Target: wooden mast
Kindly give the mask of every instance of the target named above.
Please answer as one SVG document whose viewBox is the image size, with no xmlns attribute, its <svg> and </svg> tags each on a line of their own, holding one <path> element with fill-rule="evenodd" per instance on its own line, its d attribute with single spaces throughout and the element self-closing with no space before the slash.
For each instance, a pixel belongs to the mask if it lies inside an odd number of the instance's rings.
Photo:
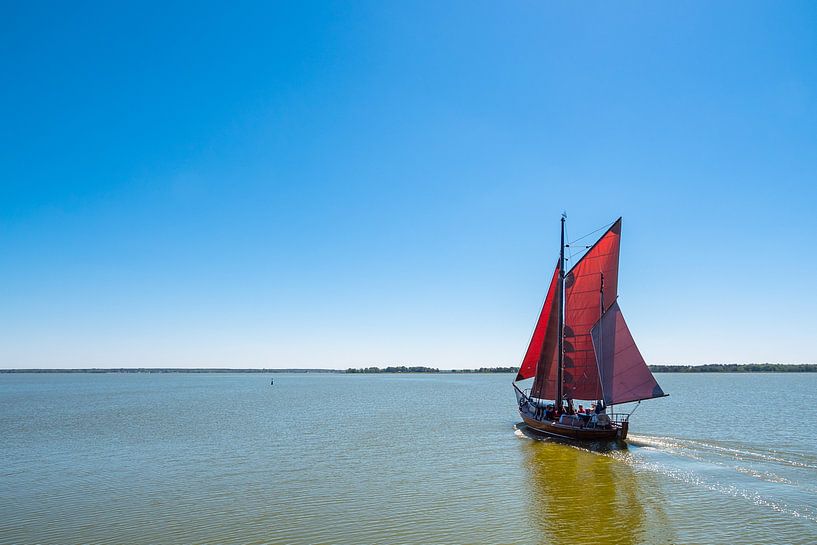
<svg viewBox="0 0 817 545">
<path fill-rule="evenodd" d="M 599 334 L 599 352 L 596 357 L 597 367 L 599 371 L 599 384 L 601 392 L 601 399 L 596 401 L 604 402 L 604 386 L 601 379 L 601 373 L 600 369 L 603 362 L 603 336 Z M 604 273 L 601 271 L 600 284 L 600 314 L 599 321 L 605 312 L 604 299 Z"/>
<path fill-rule="evenodd" d="M 557 414 L 561 414 L 563 410 L 563 405 L 562 401 L 563 395 L 563 378 L 564 348 L 563 344 L 564 334 L 564 312 L 565 308 L 564 285 L 565 274 L 564 271 L 565 262 L 564 255 L 564 241 L 566 213 L 563 213 L 561 219 L 561 237 L 560 254 L 559 277 L 559 309 L 558 332 L 558 355 L 557 374 L 556 395 L 555 406 Z"/>
</svg>

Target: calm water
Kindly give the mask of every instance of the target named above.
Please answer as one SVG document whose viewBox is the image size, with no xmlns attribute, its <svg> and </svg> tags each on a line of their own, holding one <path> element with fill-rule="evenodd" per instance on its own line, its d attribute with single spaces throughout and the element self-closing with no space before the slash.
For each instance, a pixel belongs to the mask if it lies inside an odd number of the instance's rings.
<svg viewBox="0 0 817 545">
<path fill-rule="evenodd" d="M 813 415 L 817 374 L 715 375 L 658 375 L 669 398 L 644 402 L 633 417 L 629 448 L 597 452 L 527 436 L 518 429 L 510 375 L 275 375 L 274 387 L 264 375 L 240 374 L 120 375 L 0 375 L 0 543 L 278 543 L 283 544 L 610 543 L 817 543 L 817 418 Z"/>
</svg>

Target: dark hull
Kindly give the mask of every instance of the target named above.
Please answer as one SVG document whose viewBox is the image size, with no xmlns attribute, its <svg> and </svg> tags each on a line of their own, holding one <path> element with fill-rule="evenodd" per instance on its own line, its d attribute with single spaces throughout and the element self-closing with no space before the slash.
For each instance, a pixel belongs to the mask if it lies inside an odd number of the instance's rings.
<svg viewBox="0 0 817 545">
<path fill-rule="evenodd" d="M 597 428 L 593 429 L 583 428 L 560 424 L 558 422 L 545 420 L 538 420 L 525 411 L 520 411 L 520 414 L 528 427 L 542 433 L 558 437 L 582 441 L 592 441 L 590 442 L 625 440 L 627 435 L 627 425 L 614 424 L 610 429 L 601 429 Z"/>
</svg>

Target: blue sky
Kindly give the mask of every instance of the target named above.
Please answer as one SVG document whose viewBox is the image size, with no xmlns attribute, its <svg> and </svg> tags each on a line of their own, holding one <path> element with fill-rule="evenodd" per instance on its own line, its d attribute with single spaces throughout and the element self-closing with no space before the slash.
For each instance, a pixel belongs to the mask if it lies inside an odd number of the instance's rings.
<svg viewBox="0 0 817 545">
<path fill-rule="evenodd" d="M 649 363 L 815 362 L 817 181 L 817 5 L 808 2 L 622 3 L 475 2 L 243 3 L 236 7 L 203 3 L 4 3 L 0 24 L 0 367 L 177 366 L 329 367 L 419 363 L 444 368 L 519 364 L 558 254 L 559 214 L 569 212 L 568 234 L 574 239 L 623 215 L 620 305 Z"/>
</svg>

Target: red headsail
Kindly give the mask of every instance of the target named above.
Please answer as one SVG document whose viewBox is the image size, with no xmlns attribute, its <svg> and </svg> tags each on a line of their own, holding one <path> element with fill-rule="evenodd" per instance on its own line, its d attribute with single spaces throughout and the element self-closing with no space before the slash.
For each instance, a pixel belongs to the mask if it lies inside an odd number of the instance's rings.
<svg viewBox="0 0 817 545">
<path fill-rule="evenodd" d="M 543 307 L 533 333 L 530 343 L 519 370 L 516 380 L 522 380 L 536 376 L 534 383 L 534 390 L 540 382 L 540 373 L 553 374 L 554 378 L 553 387 L 555 392 L 555 366 L 558 326 L 558 299 L 559 267 L 558 262 L 552 277 Z"/>
<path fill-rule="evenodd" d="M 592 329 L 592 336 L 595 353 L 599 362 L 599 371 L 604 402 L 608 405 L 617 404 L 663 396 L 665 395 L 647 366 L 631 335 L 617 302 L 614 302 Z"/>
<path fill-rule="evenodd" d="M 620 217 L 573 267 L 565 278 L 564 367 L 563 372 L 565 397 L 588 400 L 601 399 L 602 392 L 596 360 L 590 331 L 602 315 L 601 300 L 602 274 L 605 307 L 609 307 L 617 298 L 617 289 L 621 225 Z"/>
</svg>

